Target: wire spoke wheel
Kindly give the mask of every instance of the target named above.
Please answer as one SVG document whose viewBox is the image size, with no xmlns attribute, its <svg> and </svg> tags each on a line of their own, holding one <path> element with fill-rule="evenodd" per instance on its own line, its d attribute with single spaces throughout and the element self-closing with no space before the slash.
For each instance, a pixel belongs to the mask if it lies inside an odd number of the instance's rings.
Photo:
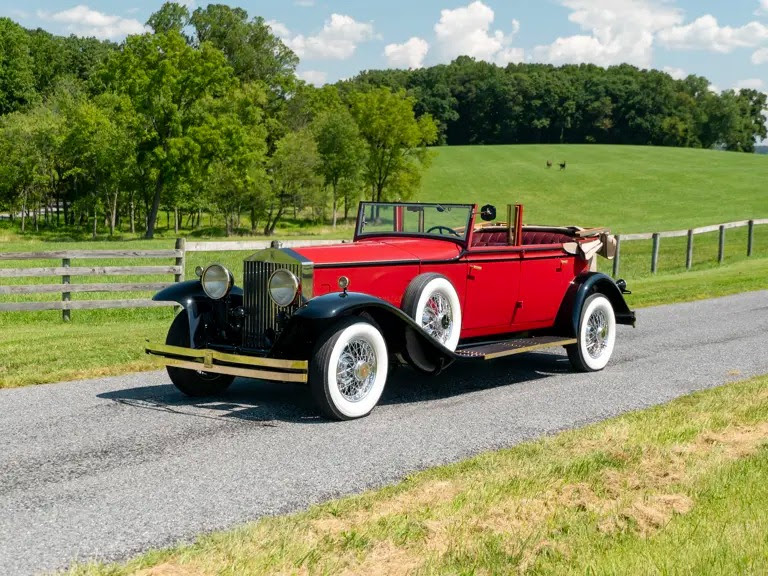
<svg viewBox="0 0 768 576">
<path fill-rule="evenodd" d="M 596 293 L 587 298 L 582 308 L 577 333 L 577 343 L 566 347 L 569 359 L 574 369 L 583 372 L 588 372 L 601 370 L 606 366 L 612 355 L 614 349 L 616 334 L 616 323 L 614 310 L 609 300 L 602 293 Z"/>
<path fill-rule="evenodd" d="M 377 363 L 374 349 L 370 342 L 361 338 L 357 338 L 348 342 L 339 356 L 336 373 L 339 390 L 342 396 L 350 402 L 358 402 L 368 395 L 376 379 L 376 373 Z"/>
<path fill-rule="evenodd" d="M 442 344 L 445 344 L 451 337 L 453 330 L 452 307 L 447 297 L 440 292 L 435 292 L 430 296 L 425 305 L 421 320 L 422 326 L 427 333 Z"/>
<path fill-rule="evenodd" d="M 608 335 L 608 322 L 604 311 L 600 309 L 596 309 L 590 316 L 587 322 L 586 343 L 586 347 L 589 354 L 592 358 L 599 358 L 606 347 L 606 343 Z"/>
</svg>

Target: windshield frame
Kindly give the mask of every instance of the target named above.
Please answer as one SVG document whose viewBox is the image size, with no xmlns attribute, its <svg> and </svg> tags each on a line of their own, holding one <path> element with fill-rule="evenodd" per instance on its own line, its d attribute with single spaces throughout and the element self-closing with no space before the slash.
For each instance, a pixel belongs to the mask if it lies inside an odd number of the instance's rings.
<svg viewBox="0 0 768 576">
<path fill-rule="evenodd" d="M 354 241 L 379 237 L 394 238 L 422 238 L 438 240 L 446 240 L 466 246 L 473 228 L 477 208 L 477 204 L 437 203 L 395 202 L 382 202 L 360 201 L 355 227 Z M 375 206 L 397 207 L 412 208 L 414 212 L 421 208 L 434 208 L 438 210 L 443 207 L 449 211 L 456 208 L 467 210 L 467 219 L 463 235 L 457 236 L 451 235 L 429 234 L 425 232 L 401 231 L 387 231 L 377 230 L 369 232 L 363 231 L 366 211 Z"/>
</svg>

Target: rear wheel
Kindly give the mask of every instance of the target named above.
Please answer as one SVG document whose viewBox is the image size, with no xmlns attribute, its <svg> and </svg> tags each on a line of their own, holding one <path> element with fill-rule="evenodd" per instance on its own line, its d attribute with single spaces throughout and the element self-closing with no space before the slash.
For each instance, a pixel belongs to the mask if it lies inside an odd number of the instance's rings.
<svg viewBox="0 0 768 576">
<path fill-rule="evenodd" d="M 174 385 L 183 393 L 192 397 L 204 397 L 219 394 L 226 390 L 234 380 L 233 376 L 222 374 L 204 372 L 170 366 L 166 366 L 167 372 Z M 182 311 L 175 318 L 170 327 L 165 344 L 187 348 L 190 348 L 189 321 L 186 311 Z"/>
<path fill-rule="evenodd" d="M 348 420 L 366 416 L 377 404 L 383 391 L 387 377 L 389 360 L 386 343 L 378 328 L 360 317 L 350 317 L 340 321 L 320 338 L 313 354 L 310 368 L 309 381 L 313 397 L 324 416 L 338 420 Z"/>
<path fill-rule="evenodd" d="M 585 301 L 580 317 L 577 336 L 577 343 L 566 347 L 569 359 L 573 368 L 581 372 L 599 371 L 605 367 L 610 359 L 615 345 L 616 325 L 614 310 L 609 300 L 603 294 L 594 294 Z"/>
</svg>

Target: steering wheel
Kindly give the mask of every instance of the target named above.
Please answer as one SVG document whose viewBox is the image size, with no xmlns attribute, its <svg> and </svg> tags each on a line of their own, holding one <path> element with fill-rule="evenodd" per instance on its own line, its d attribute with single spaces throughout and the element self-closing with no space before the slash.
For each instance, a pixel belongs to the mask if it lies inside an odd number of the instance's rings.
<svg viewBox="0 0 768 576">
<path fill-rule="evenodd" d="M 425 232 L 428 234 L 434 232 L 439 232 L 441 236 L 445 233 L 458 237 L 461 237 L 461 235 L 453 229 L 449 227 L 441 225 L 437 225 L 430 228 Z"/>
</svg>

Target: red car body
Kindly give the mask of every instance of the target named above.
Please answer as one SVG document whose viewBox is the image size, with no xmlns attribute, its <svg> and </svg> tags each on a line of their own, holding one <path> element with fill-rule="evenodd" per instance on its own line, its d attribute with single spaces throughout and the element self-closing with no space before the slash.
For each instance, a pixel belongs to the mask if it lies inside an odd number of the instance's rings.
<svg viewBox="0 0 768 576">
<path fill-rule="evenodd" d="M 522 207 L 509 208 L 507 222 L 481 223 L 476 219 L 495 220 L 495 207 L 467 205 L 388 203 L 361 203 L 353 242 L 291 249 L 276 245 L 245 259 L 243 289 L 235 287 L 231 273 L 217 265 L 208 266 L 198 281 L 186 282 L 160 292 L 155 299 L 177 301 L 185 307 L 171 328 L 166 344 L 148 346 L 147 351 L 162 357 L 176 386 L 189 395 L 221 392 L 236 375 L 308 383 L 324 415 L 341 420 L 367 415 L 379 399 L 390 363 L 407 363 L 423 373 L 436 373 L 457 360 L 490 358 L 550 346 L 565 346 L 576 370 L 602 369 L 613 351 L 616 324 L 634 324 L 636 318 L 624 300 L 625 285 L 594 271 L 596 254 L 610 255 L 612 237 L 604 229 L 522 226 Z"/>
</svg>

